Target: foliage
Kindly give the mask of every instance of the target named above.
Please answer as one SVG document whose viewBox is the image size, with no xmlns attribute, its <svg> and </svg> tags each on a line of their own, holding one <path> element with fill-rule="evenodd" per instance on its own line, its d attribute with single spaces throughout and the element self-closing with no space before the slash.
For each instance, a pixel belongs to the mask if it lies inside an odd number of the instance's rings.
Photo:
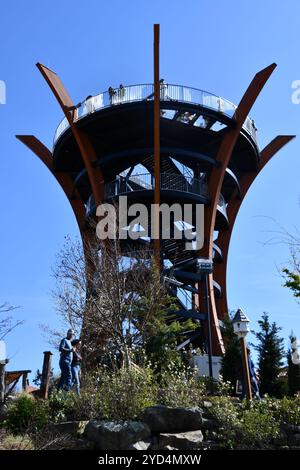
<svg viewBox="0 0 300 470">
<path fill-rule="evenodd" d="M 212 398 L 213 405 L 210 411 L 211 416 L 219 422 L 220 426 L 217 437 L 223 447 L 232 449 L 245 448 L 249 449 L 260 448 L 269 448 L 279 436 L 280 432 L 280 425 L 284 408 L 281 400 L 268 399 L 268 398 L 258 401 L 249 402 L 245 400 L 241 403 L 234 402 L 228 397 Z"/>
<path fill-rule="evenodd" d="M 0 305 L 0 340 L 2 340 L 12 331 L 16 328 L 24 323 L 24 321 L 20 321 L 20 320 L 13 321 L 13 317 L 9 314 L 18 308 L 20 308 L 11 305 L 6 302 L 1 304 Z M 3 314 L 5 315 L 3 318 Z"/>
<path fill-rule="evenodd" d="M 26 435 L 18 435 L 8 434 L 5 430 L 1 430 L 0 433 L 0 450 L 33 450 L 34 446 L 32 441 L 30 437 Z"/>
<path fill-rule="evenodd" d="M 239 416 L 237 407 L 234 404 L 228 397 L 218 397 L 216 398 L 211 398 L 212 403 L 213 405 L 210 410 L 210 414 L 212 418 L 216 420 L 220 424 L 220 428 L 218 432 L 217 436 L 221 443 L 224 448 L 232 449 L 234 447 L 236 440 L 236 435 L 240 430 L 241 426 L 239 420 Z"/>
<path fill-rule="evenodd" d="M 121 366 L 130 367 L 131 361 L 130 353 L 133 347 L 144 347 L 151 337 L 155 336 L 165 311 L 172 307 L 172 301 L 167 291 L 150 251 L 146 249 L 133 253 L 129 256 L 123 256 L 117 240 L 111 240 L 110 244 L 91 239 L 83 245 L 78 241 L 74 242 L 67 237 L 65 245 L 59 254 L 54 269 L 54 277 L 56 281 L 56 285 L 53 295 L 57 311 L 65 327 L 71 326 L 82 339 L 83 368 L 91 370 L 105 360 L 112 366 L 117 368 Z M 61 332 L 52 332 L 56 341 Z M 156 317 L 161 319 L 156 323 Z"/>
<path fill-rule="evenodd" d="M 136 368 L 126 369 L 122 368 L 116 372 L 100 371 L 96 376 L 95 381 L 97 389 L 99 413 L 102 418 L 119 419 L 125 420 L 130 419 L 139 419 L 144 408 L 156 404 L 156 386 L 153 380 L 153 375 L 151 369 L 134 369 Z"/>
<path fill-rule="evenodd" d="M 61 390 L 54 390 L 50 395 L 48 400 L 49 410 L 49 417 L 50 421 L 55 422 L 66 421 L 70 412 L 74 407 L 76 403 L 76 399 L 75 394 L 71 392 L 67 393 Z"/>
<path fill-rule="evenodd" d="M 188 407 L 197 406 L 205 394 L 206 388 L 204 382 L 198 379 L 194 369 L 190 368 L 176 368 L 176 364 L 170 363 L 167 370 L 166 368 L 160 376 L 159 381 L 160 384 L 158 392 L 158 403 L 168 406 L 184 406 Z"/>
<path fill-rule="evenodd" d="M 48 403 L 42 400 L 38 400 L 25 393 L 20 395 L 9 405 L 5 421 L 4 422 L 5 428 L 15 434 L 41 429 L 42 427 L 46 425 L 49 419 L 49 410 Z"/>
<path fill-rule="evenodd" d="M 296 299 L 300 299 L 300 273 L 298 272 L 294 272 L 287 268 L 284 268 L 282 271 L 284 275 L 285 279 L 284 287 L 288 288 L 292 291 L 293 295 Z"/>
<path fill-rule="evenodd" d="M 244 412 L 240 418 L 241 427 L 240 432 L 240 443 L 248 448 L 265 448 L 272 444 L 277 437 L 279 437 L 280 431 L 280 422 L 271 414 L 264 410 L 258 409 L 254 406 Z"/>
<path fill-rule="evenodd" d="M 145 345 L 145 354 L 153 369 L 156 375 L 157 380 L 159 381 L 161 376 L 168 372 L 182 370 L 188 367 L 191 357 L 190 351 L 178 351 L 176 348 L 180 337 L 181 342 L 185 340 L 184 332 L 191 331 L 198 326 L 190 319 L 182 323 L 175 321 L 171 322 L 167 320 L 167 311 L 161 311 L 155 318 L 148 335 Z M 169 307 L 172 311 L 176 308 Z"/>
<path fill-rule="evenodd" d="M 285 397 L 280 401 L 279 408 L 279 415 L 281 420 L 286 423 L 294 425 L 300 426 L 300 397 L 294 398 L 295 399 Z"/>
<path fill-rule="evenodd" d="M 283 339 L 278 336 L 281 328 L 277 326 L 275 322 L 270 323 L 268 314 L 264 313 L 261 320 L 258 321 L 260 328 L 259 332 L 254 333 L 258 342 L 259 343 L 253 347 L 257 350 L 259 356 L 258 361 L 258 372 L 260 381 L 259 386 L 261 395 L 267 394 L 271 396 L 280 397 L 284 395 L 284 384 L 282 380 L 280 380 L 280 375 L 283 363 L 284 354 Z"/>
<path fill-rule="evenodd" d="M 223 319 L 224 327 L 223 336 L 226 347 L 224 356 L 222 358 L 222 362 L 221 373 L 224 380 L 230 382 L 232 390 L 234 391 L 236 386 L 236 381 L 241 380 L 242 376 L 241 363 L 242 365 L 241 349 L 238 337 L 234 332 L 231 320 L 229 316 L 228 316 Z"/>
<path fill-rule="evenodd" d="M 289 349 L 287 353 L 288 371 L 288 392 L 290 396 L 294 396 L 296 393 L 300 392 L 300 364 L 294 364 L 292 360 L 292 355 L 295 351 L 296 352 L 292 344 L 296 344 L 296 349 L 297 347 L 297 341 L 296 337 L 292 334 L 290 335 L 291 349 Z"/>
</svg>

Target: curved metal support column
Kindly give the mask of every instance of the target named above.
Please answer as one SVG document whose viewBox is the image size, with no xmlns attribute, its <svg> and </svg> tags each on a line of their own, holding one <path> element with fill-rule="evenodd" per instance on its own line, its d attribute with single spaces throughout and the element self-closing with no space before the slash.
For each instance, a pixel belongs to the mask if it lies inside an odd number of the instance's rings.
<svg viewBox="0 0 300 470">
<path fill-rule="evenodd" d="M 235 122 L 235 127 L 228 129 L 221 142 L 216 157 L 216 161 L 219 165 L 212 168 L 211 173 L 209 177 L 208 188 L 211 200 L 210 206 L 205 208 L 204 225 L 204 246 L 199 252 L 199 257 L 212 258 L 213 244 L 213 235 L 215 224 L 218 202 L 226 170 L 234 148 L 237 141 L 244 122 L 250 111 L 260 92 L 275 68 L 277 64 L 272 64 L 256 74 L 244 94 L 237 108 L 233 118 Z M 211 296 L 212 329 L 213 351 L 215 355 L 223 354 L 225 350 L 219 325 L 213 290 L 213 274 L 209 275 L 209 288 Z M 199 306 L 203 295 L 200 290 L 199 297 Z M 201 289 L 200 284 L 197 288 Z"/>
<path fill-rule="evenodd" d="M 104 179 L 100 167 L 95 165 L 97 158 L 94 148 L 87 134 L 78 128 L 75 123 L 76 108 L 57 74 L 48 68 L 38 62 L 36 65 L 45 79 L 63 111 L 68 121 L 75 139 L 80 150 L 82 158 L 88 174 L 94 198 L 97 206 L 102 203 L 104 192 Z"/>
<path fill-rule="evenodd" d="M 227 262 L 230 243 L 232 233 L 237 215 L 245 197 L 250 187 L 258 175 L 273 156 L 296 136 L 280 135 L 275 138 L 262 150 L 260 164 L 257 172 L 253 172 L 246 174 L 240 183 L 241 192 L 240 195 L 236 189 L 233 193 L 227 207 L 227 212 L 229 223 L 229 230 L 220 232 L 218 238 L 215 242 L 222 251 L 223 257 L 223 262 L 215 266 L 215 276 L 222 288 L 222 297 L 216 299 L 216 304 L 219 318 L 224 318 L 228 313 L 228 309 L 226 287 Z"/>
<path fill-rule="evenodd" d="M 73 192 L 73 182 L 71 178 L 68 174 L 60 172 L 55 172 L 53 168 L 53 157 L 51 151 L 38 139 L 32 135 L 17 135 L 16 138 L 29 148 L 45 165 L 56 179 L 59 184 L 63 190 L 70 203 L 77 221 L 79 229 L 82 235 L 85 224 L 85 207 L 77 191 Z"/>
</svg>

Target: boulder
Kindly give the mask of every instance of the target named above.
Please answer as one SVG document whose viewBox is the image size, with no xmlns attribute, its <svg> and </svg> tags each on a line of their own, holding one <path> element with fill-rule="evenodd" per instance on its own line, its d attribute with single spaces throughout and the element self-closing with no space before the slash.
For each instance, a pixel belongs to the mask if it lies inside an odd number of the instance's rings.
<svg viewBox="0 0 300 470">
<path fill-rule="evenodd" d="M 47 431 L 54 434 L 54 435 L 63 434 L 68 434 L 74 436 L 80 436 L 83 434 L 88 421 L 65 421 L 67 422 L 56 423 L 52 423 L 47 426 Z"/>
<path fill-rule="evenodd" d="M 296 425 L 289 424 L 285 423 L 282 423 L 281 428 L 282 430 L 288 434 L 289 434 L 293 433 L 300 434 L 300 426 Z"/>
<path fill-rule="evenodd" d="M 288 445 L 291 446 L 295 446 L 299 447 L 300 445 L 300 435 L 299 433 L 295 433 L 293 434 L 289 434 L 288 439 Z"/>
<path fill-rule="evenodd" d="M 164 433 L 160 434 L 159 439 L 159 448 L 163 450 L 164 449 L 168 449 L 173 448 L 171 449 L 186 450 L 196 450 L 202 448 L 203 435 L 201 431 L 197 430 L 198 431 L 192 431 L 180 433 Z"/>
<path fill-rule="evenodd" d="M 204 430 L 215 430 L 219 429 L 220 425 L 217 420 L 211 419 L 207 419 L 203 418 L 202 420 L 201 429 Z"/>
<path fill-rule="evenodd" d="M 148 441 L 139 441 L 135 443 L 130 445 L 127 449 L 128 450 L 139 450 L 144 451 L 148 450 L 151 445 L 151 441 L 150 440 Z"/>
<path fill-rule="evenodd" d="M 143 414 L 143 421 L 148 424 L 152 432 L 157 433 L 172 433 L 199 430 L 202 424 L 202 409 L 198 408 L 174 408 L 160 405 L 146 408 Z"/>
<path fill-rule="evenodd" d="M 133 421 L 118 422 L 116 421 L 102 421 L 90 420 L 85 429 L 85 436 L 90 440 L 95 443 L 96 448 L 100 450 L 125 450 L 132 449 L 133 444 L 139 446 L 141 441 L 145 441 L 150 440 L 151 432 L 147 424 L 141 422 Z"/>
</svg>

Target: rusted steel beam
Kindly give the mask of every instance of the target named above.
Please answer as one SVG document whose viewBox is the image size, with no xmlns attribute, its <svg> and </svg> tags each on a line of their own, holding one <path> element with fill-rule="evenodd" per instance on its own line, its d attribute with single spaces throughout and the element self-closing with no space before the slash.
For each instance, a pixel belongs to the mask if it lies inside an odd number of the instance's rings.
<svg viewBox="0 0 300 470">
<path fill-rule="evenodd" d="M 244 94 L 237 108 L 233 118 L 235 122 L 234 128 L 228 128 L 221 142 L 216 155 L 216 159 L 217 165 L 212 168 L 208 183 L 208 189 L 210 197 L 210 205 L 205 208 L 204 223 L 204 246 L 199 252 L 199 257 L 208 258 L 212 258 L 213 246 L 213 234 L 215 226 L 217 207 L 226 170 L 234 148 L 240 134 L 243 124 L 260 92 L 275 68 L 277 64 L 272 64 L 256 74 Z M 209 274 L 209 287 L 211 299 L 212 328 L 213 342 L 213 352 L 218 355 L 224 353 L 224 346 L 218 320 L 218 316 L 215 303 L 215 299 L 213 285 L 213 275 Z M 201 292 L 201 285 L 198 285 L 199 289 L 198 304 L 201 305 L 203 296 Z"/>
<path fill-rule="evenodd" d="M 159 53 L 160 31 L 159 24 L 154 24 L 154 218 L 153 222 L 154 226 L 154 253 L 157 266 L 160 267 L 161 248 L 160 233 L 160 214 L 159 210 L 160 200 L 160 89 L 159 66 Z"/>
<path fill-rule="evenodd" d="M 36 64 L 57 100 L 69 124 L 80 151 L 89 179 L 96 205 L 97 206 L 102 203 L 104 195 L 104 180 L 102 172 L 99 166 L 95 166 L 97 159 L 96 153 L 88 135 L 77 127 L 75 119 L 76 117 L 76 108 L 57 74 L 45 66 L 39 63 Z"/>
<path fill-rule="evenodd" d="M 219 318 L 222 318 L 228 314 L 228 307 L 226 287 L 226 279 L 228 255 L 231 237 L 237 215 L 241 206 L 250 187 L 258 175 L 269 161 L 276 154 L 288 143 L 296 137 L 293 135 L 279 135 L 270 142 L 262 151 L 260 157 L 260 163 L 257 171 L 248 173 L 243 176 L 240 181 L 240 195 L 236 189 L 230 199 L 227 206 L 227 213 L 229 224 L 228 230 L 219 232 L 219 236 L 215 242 L 222 251 L 223 262 L 215 265 L 215 269 L 214 276 L 222 288 L 222 297 L 217 299 L 216 300 L 217 309 Z"/>
</svg>

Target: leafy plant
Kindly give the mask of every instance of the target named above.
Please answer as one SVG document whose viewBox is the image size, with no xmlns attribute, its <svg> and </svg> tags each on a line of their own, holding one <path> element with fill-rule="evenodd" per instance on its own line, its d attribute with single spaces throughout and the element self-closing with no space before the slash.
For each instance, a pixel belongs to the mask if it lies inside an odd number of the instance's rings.
<svg viewBox="0 0 300 470">
<path fill-rule="evenodd" d="M 26 394 L 22 394 L 12 402 L 9 406 L 4 424 L 6 428 L 15 434 L 27 432 L 29 429 L 31 431 L 40 429 L 48 423 L 49 419 L 49 407 L 47 401 L 38 400 Z"/>
<path fill-rule="evenodd" d="M 136 419 L 140 417 L 142 412 L 145 407 L 156 404 L 156 386 L 153 382 L 153 377 L 151 369 L 125 369 L 123 368 L 114 373 L 105 371 L 101 371 L 96 379 L 97 386 L 97 390 L 99 413 L 102 418 L 117 419 Z"/>
</svg>

